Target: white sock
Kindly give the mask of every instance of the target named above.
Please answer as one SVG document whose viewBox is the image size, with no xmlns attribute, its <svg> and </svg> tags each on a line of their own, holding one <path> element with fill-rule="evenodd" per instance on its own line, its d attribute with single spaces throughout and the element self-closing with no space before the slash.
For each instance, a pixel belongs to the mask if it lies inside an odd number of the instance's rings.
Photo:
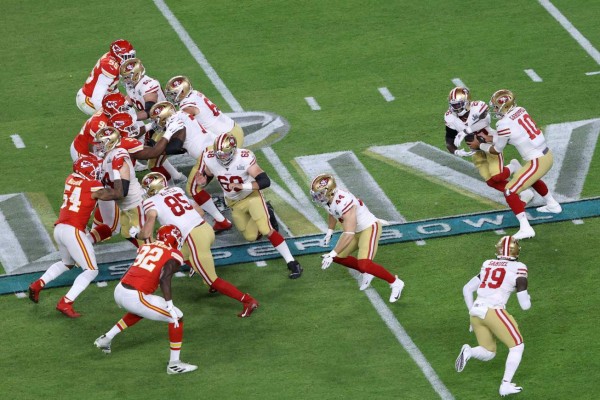
<svg viewBox="0 0 600 400">
<path fill-rule="evenodd" d="M 225 220 L 225 218 L 215 205 L 212 199 L 211 199 L 199 206 L 203 209 L 203 210 L 209 214 L 216 222 L 221 222 Z"/>
<path fill-rule="evenodd" d="M 166 159 L 162 165 L 171 176 L 172 179 L 182 179 L 183 175 L 180 171 L 179 171 L 172 165 L 168 159 Z"/>
<path fill-rule="evenodd" d="M 529 228 L 530 228 L 530 225 L 528 221 L 527 216 L 525 212 L 524 212 L 517 214 L 516 217 L 518 220 L 520 225 L 520 229 Z"/>
<path fill-rule="evenodd" d="M 44 273 L 40 279 L 46 284 L 57 278 L 59 276 L 70 269 L 66 267 L 66 266 L 62 261 L 58 261 L 49 267 L 47 271 Z"/>
<path fill-rule="evenodd" d="M 284 241 L 279 245 L 275 247 L 275 248 L 281 255 L 285 260 L 287 264 L 288 263 L 292 261 L 294 261 L 294 257 L 292 256 L 288 246 L 286 242 Z"/>
<path fill-rule="evenodd" d="M 170 362 L 179 361 L 180 359 L 180 350 L 175 350 L 171 349 L 170 352 Z"/>
<path fill-rule="evenodd" d="M 551 205 L 558 204 L 558 203 L 553 197 L 549 191 L 546 196 L 543 196 L 544 199 L 547 205 Z"/>
<path fill-rule="evenodd" d="M 115 325 L 105 334 L 108 338 L 112 340 L 117 334 L 121 332 L 121 330 L 118 325 Z"/>
<path fill-rule="evenodd" d="M 71 288 L 65 296 L 69 300 L 72 302 L 81 294 L 98 275 L 98 270 L 85 270 L 76 278 Z"/>
<path fill-rule="evenodd" d="M 492 352 L 488 350 L 481 346 L 479 346 L 471 348 L 471 357 L 482 361 L 489 361 L 495 357 L 495 352 Z"/>
<path fill-rule="evenodd" d="M 507 382 L 512 382 L 515 373 L 518 368 L 521 361 L 522 356 L 524 349 L 524 342 L 519 345 L 515 346 L 510 349 L 507 358 L 505 367 L 505 371 L 504 375 L 503 380 Z"/>
</svg>

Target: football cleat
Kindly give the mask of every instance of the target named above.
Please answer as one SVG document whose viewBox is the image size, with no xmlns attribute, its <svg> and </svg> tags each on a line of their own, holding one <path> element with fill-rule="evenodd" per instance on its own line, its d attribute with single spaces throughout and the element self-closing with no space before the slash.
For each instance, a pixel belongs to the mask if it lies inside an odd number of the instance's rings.
<svg viewBox="0 0 600 400">
<path fill-rule="evenodd" d="M 361 282 L 359 289 L 360 291 L 364 291 L 365 290 L 369 287 L 371 283 L 374 278 L 374 276 L 368 273 L 362 273 L 362 277 Z"/>
<path fill-rule="evenodd" d="M 269 221 L 271 225 L 274 230 L 279 232 L 279 224 L 275 215 L 274 209 L 272 205 L 268 200 L 266 203 L 269 217 Z"/>
<path fill-rule="evenodd" d="M 110 354 L 111 352 L 111 339 L 110 339 L 104 334 L 98 338 L 94 341 L 94 345 L 101 350 L 106 354 Z"/>
<path fill-rule="evenodd" d="M 168 363 L 167 370 L 167 374 L 180 374 L 195 371 L 198 367 L 195 365 L 189 364 L 179 360 L 177 361 L 171 361 Z"/>
<path fill-rule="evenodd" d="M 244 298 L 248 297 L 246 298 L 248 299 L 243 301 L 243 311 L 237 315 L 240 316 L 238 317 L 243 318 L 250 317 L 253 311 L 259 307 L 259 305 L 258 301 L 253 298 L 248 294 L 245 294 Z"/>
<path fill-rule="evenodd" d="M 402 291 L 404 287 L 404 282 L 396 276 L 396 280 L 391 284 L 390 285 L 392 291 L 390 297 L 389 301 L 392 303 L 396 302 L 400 298 Z"/>
<path fill-rule="evenodd" d="M 464 344 L 462 347 L 458 357 L 457 358 L 455 364 L 455 368 L 457 372 L 462 372 L 471 356 L 471 348 L 468 344 Z"/>
<path fill-rule="evenodd" d="M 77 318 L 81 317 L 81 314 L 77 313 L 73 308 L 73 303 L 68 303 L 65 301 L 65 297 L 62 297 L 58 303 L 56 307 L 56 311 L 57 310 L 63 314 L 70 318 Z"/>
<path fill-rule="evenodd" d="M 516 234 L 512 235 L 515 240 L 520 240 L 529 238 L 533 238 L 535 236 L 535 232 L 533 228 L 530 226 L 525 228 L 521 228 Z"/>
<path fill-rule="evenodd" d="M 215 232 L 216 233 L 224 231 L 232 228 L 232 223 L 227 219 L 222 220 L 224 221 L 217 222 L 217 220 L 213 226 L 213 229 Z"/>
<path fill-rule="evenodd" d="M 291 271 L 289 275 L 290 280 L 291 279 L 296 279 L 302 276 L 303 269 L 298 261 L 294 260 L 287 263 L 287 268 Z"/>
<path fill-rule="evenodd" d="M 523 388 L 515 385 L 514 383 L 503 381 L 499 389 L 499 394 L 503 397 L 511 394 L 515 394 L 521 392 Z"/>
<path fill-rule="evenodd" d="M 528 204 L 534 197 L 534 193 L 532 189 L 526 189 L 519 194 L 520 199 L 526 204 Z"/>
<path fill-rule="evenodd" d="M 555 202 L 557 203 L 548 204 L 545 206 L 539 207 L 535 209 L 539 212 L 546 213 L 553 213 L 557 214 L 561 212 L 562 212 L 562 208 L 559 203 Z"/>
<path fill-rule="evenodd" d="M 29 299 L 35 303 L 39 303 L 39 294 L 43 287 L 41 283 L 41 280 L 38 279 L 31 284 L 28 289 L 28 293 Z"/>
<path fill-rule="evenodd" d="M 184 188 L 185 188 L 186 185 L 188 181 L 188 179 L 185 175 L 180 173 L 180 178 L 172 178 L 172 179 L 173 186 L 178 186 Z"/>
</svg>

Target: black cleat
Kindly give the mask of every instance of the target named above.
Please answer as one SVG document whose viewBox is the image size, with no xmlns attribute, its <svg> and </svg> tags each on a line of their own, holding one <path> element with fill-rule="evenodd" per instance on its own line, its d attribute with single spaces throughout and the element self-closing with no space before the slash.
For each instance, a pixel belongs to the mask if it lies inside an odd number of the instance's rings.
<svg viewBox="0 0 600 400">
<path fill-rule="evenodd" d="M 266 203 L 269 216 L 269 221 L 271 225 L 274 230 L 279 232 L 279 225 L 272 205 L 269 200 Z"/>
<path fill-rule="evenodd" d="M 288 263 L 287 264 L 288 269 L 292 272 L 288 275 L 290 279 L 296 279 L 302 276 L 303 269 L 301 266 L 298 261 L 294 260 Z"/>
</svg>

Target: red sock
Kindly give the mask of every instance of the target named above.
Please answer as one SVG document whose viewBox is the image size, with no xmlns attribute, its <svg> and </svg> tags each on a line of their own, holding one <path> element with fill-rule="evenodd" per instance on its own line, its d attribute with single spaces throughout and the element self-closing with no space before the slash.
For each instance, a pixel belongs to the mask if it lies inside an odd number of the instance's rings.
<svg viewBox="0 0 600 400">
<path fill-rule="evenodd" d="M 171 347 L 172 350 L 180 350 L 181 344 L 183 337 L 183 319 L 179 319 L 178 326 L 179 327 L 175 328 L 174 323 L 169 323 L 169 338 L 171 343 L 174 344 L 178 344 L 178 348 L 173 348 L 173 344 Z"/>
<path fill-rule="evenodd" d="M 167 180 L 171 180 L 171 176 L 166 169 L 162 166 L 154 166 L 156 167 L 152 167 L 151 170 L 153 172 L 158 172 L 164 175 Z"/>
<path fill-rule="evenodd" d="M 499 174 L 495 175 L 490 178 L 491 179 L 497 182 L 499 182 L 507 180 L 510 176 L 510 171 L 508 167 L 503 167 L 503 169 Z"/>
<path fill-rule="evenodd" d="M 547 195 L 549 191 L 547 185 L 541 180 L 537 180 L 532 186 L 535 191 L 542 196 L 546 196 Z"/>
<path fill-rule="evenodd" d="M 352 269 L 359 270 L 360 272 L 358 265 L 358 261 L 355 257 L 351 256 L 349 256 L 342 258 L 338 257 L 334 257 L 333 260 L 334 262 L 344 266 Z"/>
<path fill-rule="evenodd" d="M 273 231 L 273 232 L 268 238 L 274 248 L 278 246 L 285 241 L 283 237 L 279 232 L 275 231 Z"/>
<path fill-rule="evenodd" d="M 361 271 L 368 273 L 386 281 L 391 284 L 396 280 L 395 276 L 393 275 L 382 266 L 368 259 L 359 259 L 358 262 L 358 266 Z"/>
<path fill-rule="evenodd" d="M 121 324 L 117 324 L 121 330 L 126 329 L 124 328 L 130 327 L 134 325 L 138 322 L 144 318 L 135 314 L 127 312 L 124 316 L 123 316 L 121 320 L 124 324 L 126 326 L 122 327 Z"/>
<path fill-rule="evenodd" d="M 508 182 L 506 179 L 499 181 L 495 180 L 494 177 L 493 177 L 486 181 L 487 185 L 501 192 L 505 192 L 505 187 Z M 495 175 L 498 176 L 500 175 Z"/>
<path fill-rule="evenodd" d="M 104 224 L 100 224 L 91 229 L 90 232 L 91 235 L 94 240 L 93 243 L 98 243 L 111 237 L 112 233 L 111 229 L 108 225 Z"/>
<path fill-rule="evenodd" d="M 203 190 L 200 191 L 195 193 L 194 192 L 193 197 L 194 201 L 199 205 L 201 205 L 205 203 L 210 200 L 211 200 L 211 196 L 210 195 L 207 191 Z"/>
<path fill-rule="evenodd" d="M 131 243 L 135 245 L 136 248 L 139 248 L 139 244 L 137 239 L 133 238 L 129 237 L 131 238 L 127 238 L 127 240 L 131 242 Z"/>
<path fill-rule="evenodd" d="M 239 289 L 232 284 L 227 281 L 220 278 L 218 278 L 212 283 L 211 287 L 221 293 L 225 295 L 241 302 L 244 295 Z"/>
<path fill-rule="evenodd" d="M 525 211 L 525 203 L 519 198 L 518 194 L 514 193 L 510 193 L 508 196 L 506 192 L 505 194 L 505 198 L 507 202 L 507 203 L 515 215 L 517 215 Z"/>
</svg>

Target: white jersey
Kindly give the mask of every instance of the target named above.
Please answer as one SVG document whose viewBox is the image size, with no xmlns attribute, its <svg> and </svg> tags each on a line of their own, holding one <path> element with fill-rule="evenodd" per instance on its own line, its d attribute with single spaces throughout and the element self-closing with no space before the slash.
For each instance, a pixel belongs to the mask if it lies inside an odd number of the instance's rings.
<svg viewBox="0 0 600 400">
<path fill-rule="evenodd" d="M 121 176 L 121 179 L 126 179 L 130 182 L 127 196 L 122 199 L 116 201 L 117 204 L 122 211 L 126 211 L 134 208 L 141 204 L 143 200 L 143 190 L 137 179 L 132 161 L 127 150 L 119 147 L 112 150 L 107 154 L 103 160 L 102 165 L 103 177 L 102 182 L 114 188 L 114 171 L 120 169 L 124 163 L 127 163 L 129 167 L 129 176 Z"/>
<path fill-rule="evenodd" d="M 180 106 L 181 111 L 187 107 L 195 107 L 200 111 L 195 116 L 201 125 L 218 136 L 223 133 L 228 133 L 232 131 L 235 122 L 228 116 L 221 112 L 219 108 L 213 103 L 202 93 L 196 90 L 193 90 L 181 101 Z"/>
<path fill-rule="evenodd" d="M 147 76 L 143 76 L 138 82 L 135 86 L 131 85 L 125 85 L 126 95 L 131 99 L 135 106 L 138 111 L 145 111 L 145 103 L 144 96 L 155 93 L 159 94 L 157 102 L 166 101 L 166 99 L 159 82 L 155 79 Z"/>
<path fill-rule="evenodd" d="M 461 132 L 467 128 L 470 128 L 471 132 L 476 133 L 483 130 L 485 134 L 491 135 L 493 131 L 491 128 L 491 118 L 488 111 L 488 105 L 482 101 L 473 101 L 470 105 L 470 110 L 466 122 L 449 110 L 446 112 L 444 117 L 446 126 L 458 132 Z"/>
<path fill-rule="evenodd" d="M 233 183 L 250 183 L 256 181 L 248 172 L 251 166 L 256 165 L 256 158 L 252 151 L 245 149 L 237 149 L 233 159 L 227 167 L 222 165 L 217 159 L 213 150 L 205 151 L 199 171 L 202 172 L 207 166 L 222 187 L 225 198 L 236 201 L 242 200 L 251 194 L 254 190 L 244 190 L 234 191 L 228 186 Z"/>
<path fill-rule="evenodd" d="M 502 151 L 507 144 L 514 145 L 522 158 L 527 161 L 543 156 L 547 150 L 547 145 L 543 133 L 537 126 L 523 107 L 516 107 L 510 111 L 501 119 L 496 124 L 497 134 L 494 138 L 494 146 L 497 151 Z"/>
<path fill-rule="evenodd" d="M 142 205 L 145 214 L 150 210 L 155 210 L 158 215 L 158 219 L 161 225 L 171 224 L 177 226 L 182 233 L 184 240 L 195 227 L 203 223 L 204 219 L 192 206 L 189 199 L 181 188 L 177 187 L 170 187 L 162 190 L 157 194 L 145 200 Z"/>
<path fill-rule="evenodd" d="M 330 204 L 326 204 L 324 206 L 328 213 L 343 223 L 343 215 L 350 210 L 352 206 L 356 206 L 356 215 L 357 221 L 356 232 L 360 232 L 368 228 L 375 223 L 377 219 L 363 202 L 348 191 L 340 189 L 337 189 Z"/>
<path fill-rule="evenodd" d="M 486 306 L 492 308 L 505 308 L 507 302 L 511 293 L 515 292 L 516 288 L 516 280 L 519 276 L 527 278 L 527 266 L 520 262 L 516 261 L 491 259 L 484 262 L 479 275 L 481 283 L 477 291 L 477 298 L 474 304 L 476 306 Z"/>
<path fill-rule="evenodd" d="M 195 117 L 182 111 L 178 111 L 173 115 L 184 123 L 186 135 L 183 147 L 192 158 L 199 159 L 208 146 L 211 146 L 218 135 L 205 129 L 195 118 Z M 172 119 L 169 123 L 173 123 L 176 119 Z"/>
</svg>

